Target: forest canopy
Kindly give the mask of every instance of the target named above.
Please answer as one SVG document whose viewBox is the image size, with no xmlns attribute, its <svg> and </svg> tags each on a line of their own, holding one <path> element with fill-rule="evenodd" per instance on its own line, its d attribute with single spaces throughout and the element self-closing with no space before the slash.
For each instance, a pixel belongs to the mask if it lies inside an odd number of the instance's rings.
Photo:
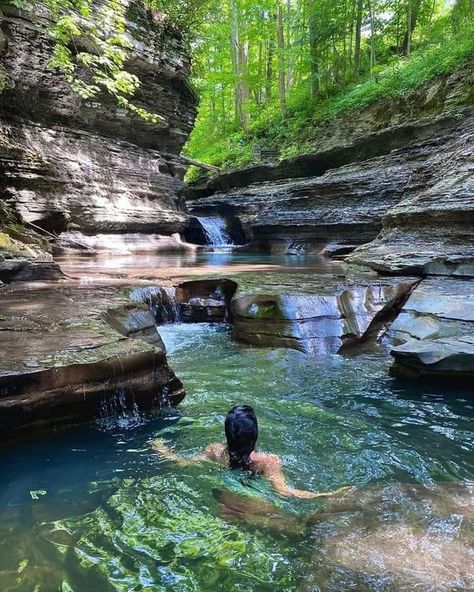
<svg viewBox="0 0 474 592">
<path fill-rule="evenodd" d="M 193 58 L 193 84 L 200 97 L 200 108 L 195 128 L 185 150 L 187 155 L 207 163 L 229 168 L 251 162 L 257 147 L 278 150 L 284 157 L 310 150 L 317 124 L 345 112 L 359 109 L 377 100 L 397 96 L 441 73 L 450 71 L 474 55 L 474 0 L 292 0 L 104 0 L 100 2 L 92 0 L 6 0 L 11 4 L 31 12 L 46 9 L 50 19 L 48 30 L 54 41 L 54 55 L 49 65 L 62 71 L 75 91 L 86 100 L 105 92 L 113 96 L 119 105 L 154 124 L 159 124 L 161 118 L 136 104 L 133 98 L 140 86 L 139 78 L 125 69 L 130 42 L 126 29 L 127 10 L 137 3 L 152 15 L 160 15 L 158 20 L 178 28 Z M 0 83 L 6 77 L 0 69 Z M 85 70 L 89 76 L 77 75 Z"/>
<path fill-rule="evenodd" d="M 256 146 L 278 149 L 286 156 L 309 149 L 315 124 L 347 110 L 358 109 L 376 100 L 400 94 L 443 72 L 451 70 L 474 54 L 473 16 L 474 4 L 471 0 L 325 0 L 212 0 L 195 42 L 194 77 L 201 99 L 197 125 L 187 146 L 188 153 L 198 159 L 226 167 L 246 164 L 251 161 Z"/>
</svg>

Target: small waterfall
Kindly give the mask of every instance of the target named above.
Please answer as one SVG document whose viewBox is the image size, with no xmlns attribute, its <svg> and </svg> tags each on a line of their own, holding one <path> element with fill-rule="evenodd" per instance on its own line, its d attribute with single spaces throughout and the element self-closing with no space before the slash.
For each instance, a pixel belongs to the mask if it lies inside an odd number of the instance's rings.
<svg viewBox="0 0 474 592">
<path fill-rule="evenodd" d="M 129 293 L 130 299 L 134 302 L 144 302 L 149 306 L 158 324 L 181 322 L 181 307 L 176 295 L 176 289 L 173 287 L 162 287 L 138 288 Z"/>
<path fill-rule="evenodd" d="M 161 287 L 160 289 L 162 294 L 161 305 L 157 304 L 157 309 L 154 313 L 156 318 L 160 316 L 163 323 L 168 323 L 179 322 L 181 319 L 181 312 L 180 305 L 177 300 L 176 293 L 176 289 L 173 287 Z"/>
<path fill-rule="evenodd" d="M 226 226 L 226 222 L 223 218 L 216 216 L 210 217 L 199 217 L 198 219 L 204 230 L 209 245 L 216 246 L 229 246 L 234 244 L 229 234 Z"/>
</svg>

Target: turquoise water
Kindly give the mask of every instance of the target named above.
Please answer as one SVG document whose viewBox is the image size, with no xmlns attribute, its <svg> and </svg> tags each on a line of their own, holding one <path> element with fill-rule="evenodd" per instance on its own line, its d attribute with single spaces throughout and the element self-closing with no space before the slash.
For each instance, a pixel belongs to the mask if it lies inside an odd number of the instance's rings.
<svg viewBox="0 0 474 592">
<path fill-rule="evenodd" d="M 2 475 L 0 486 L 0 592 L 143 592 L 285 591 L 312 592 L 428 590 L 437 592 L 474 589 L 472 481 L 474 477 L 472 420 L 474 403 L 467 388 L 395 382 L 387 376 L 390 360 L 381 352 L 352 357 L 309 358 L 294 350 L 252 348 L 234 342 L 226 325 L 173 325 L 160 327 L 172 366 L 185 385 L 188 395 L 178 409 L 168 409 L 150 416 L 128 415 L 102 418 L 94 424 L 47 433 L 0 452 Z M 164 459 L 150 448 L 154 438 L 161 437 L 184 457 L 192 457 L 211 442 L 223 442 L 223 418 L 230 407 L 238 403 L 253 404 L 260 423 L 259 449 L 280 454 L 288 481 L 295 487 L 327 492 L 348 484 L 356 487 L 348 494 L 323 500 L 301 500 L 279 497 L 264 479 L 226 470 L 209 462 L 185 468 Z"/>
<path fill-rule="evenodd" d="M 309 359 L 296 351 L 255 349 L 236 344 L 225 327 L 208 325 L 171 325 L 161 329 L 173 366 L 190 393 L 180 408 L 145 418 L 136 417 L 108 418 L 93 425 L 49 434 L 2 453 L 2 484 L 0 490 L 0 590 L 73 590 L 77 592 L 147 590 L 205 590 L 408 590 L 418 576 L 404 584 L 405 570 L 392 568 L 390 577 L 370 573 L 371 563 L 356 570 L 345 555 L 323 552 L 355 533 L 355 520 L 369 528 L 373 546 L 380 545 L 380 515 L 384 526 L 391 524 L 400 544 L 412 544 L 413 528 L 420 538 L 438 523 L 444 543 L 470 545 L 472 511 L 453 534 L 453 518 L 467 513 L 470 489 L 461 483 L 473 478 L 471 417 L 474 409 L 466 393 L 424 386 L 396 384 L 386 376 L 388 361 L 383 357 Z M 259 449 L 280 453 L 289 482 L 297 487 L 325 491 L 349 484 L 358 486 L 350 495 L 327 502 L 280 499 L 263 480 L 229 472 L 208 462 L 199 467 L 180 467 L 163 459 L 149 448 L 152 438 L 162 437 L 183 456 L 192 456 L 212 441 L 222 441 L 224 415 L 235 402 L 253 404 L 260 422 Z M 437 548 L 439 571 L 454 551 L 443 546 L 441 557 Z M 415 589 L 467 589 L 467 579 L 457 588 L 444 588 L 440 579 L 436 587 Z M 367 539 L 367 532 L 361 532 L 358 541 Z"/>
</svg>

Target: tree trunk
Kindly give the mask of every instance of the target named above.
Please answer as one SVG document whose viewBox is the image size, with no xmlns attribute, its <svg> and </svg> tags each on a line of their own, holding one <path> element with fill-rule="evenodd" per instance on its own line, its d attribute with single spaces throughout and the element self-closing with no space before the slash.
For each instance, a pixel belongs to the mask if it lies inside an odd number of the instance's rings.
<svg viewBox="0 0 474 592">
<path fill-rule="evenodd" d="M 372 70 L 376 63 L 375 40 L 375 13 L 373 5 L 373 0 L 372 1 L 369 6 L 370 12 L 370 69 Z"/>
<path fill-rule="evenodd" d="M 316 12 L 316 8 L 314 0 L 310 0 L 309 5 L 309 13 L 308 17 L 309 35 L 310 60 L 311 70 L 311 85 L 312 97 L 315 99 L 319 97 L 320 93 L 319 68 L 319 51 L 318 42 L 319 38 L 318 31 L 318 26 Z"/>
<path fill-rule="evenodd" d="M 411 45 L 413 32 L 416 26 L 417 21 L 422 0 L 409 0 L 407 20 L 407 28 L 402 45 L 402 54 L 408 56 L 411 50 Z"/>
<path fill-rule="evenodd" d="M 358 76 L 360 68 L 361 46 L 361 31 L 362 27 L 363 5 L 363 0 L 357 0 L 356 20 L 355 33 L 354 61 L 354 74 Z"/>
<path fill-rule="evenodd" d="M 274 40 L 270 39 L 268 43 L 267 59 L 266 76 L 266 83 L 265 94 L 267 102 L 271 101 L 272 95 L 273 73 L 273 63 L 275 44 Z"/>
<path fill-rule="evenodd" d="M 287 114 L 286 97 L 286 86 L 285 63 L 285 43 L 284 32 L 283 11 L 283 7 L 280 0 L 278 7 L 278 77 L 279 97 L 281 114 L 284 118 Z"/>
<path fill-rule="evenodd" d="M 238 123 L 245 133 L 248 128 L 248 116 L 246 111 L 249 94 L 246 76 L 248 63 L 248 43 L 242 44 L 240 40 L 240 32 L 239 28 L 240 22 L 240 13 L 238 0 L 230 0 L 230 21 L 231 19 L 230 37 L 232 65 L 235 83 L 234 84 L 235 116 Z"/>
</svg>

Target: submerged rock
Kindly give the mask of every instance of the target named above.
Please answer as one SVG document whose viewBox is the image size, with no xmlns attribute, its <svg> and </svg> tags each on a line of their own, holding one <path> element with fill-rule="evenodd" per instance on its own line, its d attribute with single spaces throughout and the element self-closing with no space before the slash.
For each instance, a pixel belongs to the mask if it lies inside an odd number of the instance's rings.
<svg viewBox="0 0 474 592">
<path fill-rule="evenodd" d="M 312 518 L 313 523 L 312 538 L 315 548 L 297 592 L 311 592 L 322 589 L 332 592 L 344 590 L 380 590 L 434 592 L 449 592 L 474 589 L 474 572 L 472 560 L 472 544 L 473 492 L 471 483 L 453 482 L 429 486 L 403 484 L 357 489 L 343 497 L 328 499 L 322 510 L 315 513 Z"/>
<path fill-rule="evenodd" d="M 76 423 L 112 413 L 154 408 L 180 402 L 184 396 L 182 384 L 168 366 L 164 347 L 148 311 L 127 304 L 125 296 L 120 296 L 111 288 L 88 288 L 84 286 L 59 286 L 44 285 L 33 290 L 18 285 L 1 287 L 2 313 L 0 321 L 0 426 L 2 433 L 2 443 L 45 427 Z M 122 301 L 121 307 L 106 312 L 106 308 L 113 300 Z"/>
</svg>

